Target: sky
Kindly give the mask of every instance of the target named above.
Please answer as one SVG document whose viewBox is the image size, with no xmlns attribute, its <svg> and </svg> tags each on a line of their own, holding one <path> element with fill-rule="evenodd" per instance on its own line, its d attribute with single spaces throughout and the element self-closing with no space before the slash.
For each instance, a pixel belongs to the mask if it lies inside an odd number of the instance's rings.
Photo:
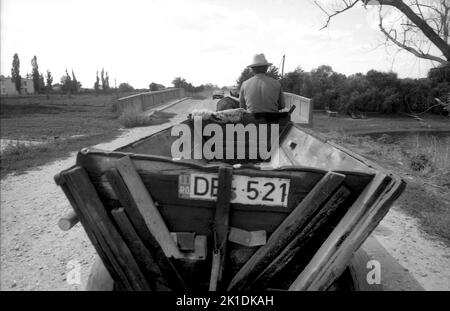
<svg viewBox="0 0 450 311">
<path fill-rule="evenodd" d="M 306 72 L 323 64 L 330 65 L 336 71 L 347 75 L 372 69 L 397 72 L 400 77 L 424 77 L 433 64 L 428 61 L 420 60 L 406 52 L 400 52 L 380 46 L 384 39 L 377 28 L 376 8 L 358 6 L 336 17 L 328 28 L 320 30 L 327 18 L 311 0 L 142 0 L 75 0 L 1 0 L 0 48 L 1 74 L 9 77 L 14 53 L 18 53 L 21 63 L 21 76 L 31 73 L 31 58 L 36 55 L 41 73 L 49 69 L 54 77 L 54 83 L 59 82 L 67 67 L 69 73 L 73 69 L 78 80 L 87 88 L 93 87 L 97 70 L 104 68 L 109 74 L 111 87 L 126 81 L 136 88 L 146 88 L 153 81 L 170 87 L 173 79 L 180 76 L 195 85 L 210 83 L 221 86 L 234 84 L 240 73 L 251 61 L 254 54 L 263 52 L 269 61 L 279 68 L 285 54 L 285 73 L 299 66 Z"/>
</svg>

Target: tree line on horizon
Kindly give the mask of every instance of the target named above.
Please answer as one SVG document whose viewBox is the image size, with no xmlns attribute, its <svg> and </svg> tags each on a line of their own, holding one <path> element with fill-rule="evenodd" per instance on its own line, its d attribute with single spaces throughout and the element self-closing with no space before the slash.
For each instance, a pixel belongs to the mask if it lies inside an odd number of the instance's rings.
<svg viewBox="0 0 450 311">
<path fill-rule="evenodd" d="M 315 109 L 324 109 L 349 114 L 361 112 L 368 112 L 391 113 L 423 111 L 428 109 L 436 104 L 435 97 L 447 102 L 450 92 L 450 66 L 443 66 L 431 69 L 426 78 L 415 79 L 411 78 L 399 78 L 396 72 L 384 72 L 371 69 L 366 74 L 358 73 L 346 76 L 333 70 L 331 66 L 322 65 L 307 72 L 298 67 L 294 71 L 288 72 L 282 77 L 275 66 L 270 67 L 267 74 L 281 82 L 283 91 L 307 97 L 313 99 Z M 243 82 L 254 75 L 247 67 L 241 73 L 236 82 L 239 88 Z M 442 107 L 437 106 L 430 110 L 436 113 L 442 112 Z"/>
<path fill-rule="evenodd" d="M 413 79 L 409 78 L 399 78 L 396 73 L 371 70 L 364 74 L 358 73 L 346 76 L 333 70 L 330 65 L 322 65 L 307 72 L 299 67 L 281 77 L 278 67 L 270 66 L 267 74 L 281 82 L 284 91 L 304 96 L 313 99 L 315 109 L 325 109 L 348 114 L 363 112 L 391 113 L 424 111 L 433 107 L 432 112 L 439 113 L 443 110 L 440 106 L 432 107 L 436 104 L 435 98 L 439 98 L 446 103 L 450 94 L 450 66 L 441 66 L 430 70 L 426 78 Z M 32 79 L 35 91 L 39 94 L 49 94 L 54 92 L 53 76 L 48 69 L 45 75 L 40 72 L 36 55 L 31 59 L 32 73 L 26 77 Z M 122 92 L 130 92 L 136 90 L 129 83 L 121 83 L 118 88 L 110 88 L 108 72 L 103 69 L 99 72 L 97 71 L 93 90 L 83 90 L 83 92 L 108 93 L 115 91 Z M 73 69 L 70 75 L 67 68 L 60 80 L 60 92 L 67 94 L 78 94 L 81 90 L 81 83 L 77 80 Z M 197 93 L 209 89 L 220 88 L 210 83 L 195 86 L 179 76 L 172 81 L 173 87 L 185 89 L 188 93 Z M 14 54 L 11 72 L 11 78 L 20 94 L 21 88 L 20 63 L 18 55 Z M 236 81 L 239 88 L 243 82 L 254 75 L 249 68 L 245 68 Z M 165 89 L 164 85 L 153 82 L 149 84 L 149 91 L 155 91 Z M 146 89 L 136 91 L 146 91 Z"/>
<path fill-rule="evenodd" d="M 73 69 L 71 70 L 71 74 L 69 74 L 68 69 L 65 69 L 65 74 L 60 79 L 60 83 L 53 84 L 53 77 L 49 69 L 46 70 L 45 78 L 43 73 L 39 71 L 39 67 L 36 55 L 31 59 L 32 73 L 25 76 L 25 78 L 32 79 L 35 93 L 40 94 L 48 94 L 56 92 L 59 92 L 54 90 L 54 86 L 59 86 L 62 93 L 67 94 L 78 94 L 82 89 L 82 83 L 77 79 Z M 99 72 L 97 69 L 93 90 L 96 94 L 101 93 L 109 93 L 116 88 L 110 88 L 108 72 L 103 69 Z M 22 77 L 20 73 L 20 60 L 18 54 L 14 53 L 11 71 L 11 79 L 18 93 L 21 94 L 21 83 Z M 86 88 L 82 91 L 86 92 Z"/>
</svg>

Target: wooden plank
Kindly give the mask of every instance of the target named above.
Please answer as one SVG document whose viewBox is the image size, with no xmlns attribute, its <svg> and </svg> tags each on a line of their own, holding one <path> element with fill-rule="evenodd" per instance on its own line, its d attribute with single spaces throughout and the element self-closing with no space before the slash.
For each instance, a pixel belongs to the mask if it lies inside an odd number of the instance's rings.
<svg viewBox="0 0 450 311">
<path fill-rule="evenodd" d="M 80 167 L 73 170 L 70 174 L 66 176 L 66 180 L 70 183 L 77 202 L 80 206 L 84 213 L 92 219 L 91 226 L 97 227 L 100 234 L 103 238 L 106 245 L 111 251 L 113 258 L 117 259 L 119 265 L 129 282 L 133 290 L 150 290 L 149 286 L 127 246 L 113 224 L 97 194 L 95 189 L 90 181 L 88 176 L 84 169 Z"/>
<path fill-rule="evenodd" d="M 194 252 L 195 250 L 195 232 L 173 232 L 171 233 L 172 239 L 173 237 L 176 242 L 176 244 L 180 251 L 184 253 L 189 252 Z"/>
<path fill-rule="evenodd" d="M 116 194 L 129 219 L 144 244 L 149 251 L 159 268 L 167 279 L 171 288 L 178 291 L 182 291 L 188 289 L 172 263 L 166 256 L 162 248 L 151 233 L 144 220 L 124 181 L 119 173 L 117 169 L 113 168 L 107 171 L 106 176 L 112 188 Z"/>
<path fill-rule="evenodd" d="M 141 268 L 150 286 L 153 290 L 162 291 L 170 290 L 170 288 L 167 281 L 162 274 L 162 273 L 148 249 L 145 246 L 132 225 L 125 212 L 124 208 L 120 207 L 112 210 L 111 213 L 124 239 L 138 264 Z"/>
<path fill-rule="evenodd" d="M 131 285 L 122 270 L 113 256 L 109 248 L 95 225 L 92 225 L 92 219 L 86 214 L 82 210 L 78 204 L 75 195 L 79 199 L 76 195 L 76 190 L 72 195 L 72 188 L 65 178 L 74 169 L 68 170 L 56 176 L 58 177 L 57 184 L 61 186 L 62 189 L 69 201 L 72 207 L 77 214 L 84 229 L 87 235 L 105 266 L 110 273 L 112 278 L 126 290 L 132 290 Z"/>
<path fill-rule="evenodd" d="M 228 238 L 229 241 L 232 242 L 249 247 L 260 246 L 266 244 L 266 230 L 248 231 L 233 227 L 231 227 Z"/>
<path fill-rule="evenodd" d="M 214 223 L 217 236 L 217 242 L 219 243 L 217 248 L 220 249 L 226 244 L 228 233 L 229 224 L 230 204 L 231 198 L 232 176 L 233 171 L 231 167 L 222 167 L 219 169 L 218 186 L 219 190 L 217 196 L 216 208 L 215 217 L 215 221 Z"/>
<path fill-rule="evenodd" d="M 318 212 L 314 216 L 306 225 L 283 250 L 267 267 L 255 280 L 252 285 L 252 289 L 264 289 L 272 278 L 290 263 L 294 257 L 317 231 L 331 218 L 337 209 L 345 200 L 350 195 L 350 191 L 343 186 L 341 186 Z"/>
<path fill-rule="evenodd" d="M 209 291 L 216 291 L 218 286 L 219 277 L 221 268 L 221 262 L 222 258 L 220 250 L 215 250 L 213 251 L 212 258 L 211 272 L 209 286 Z"/>
<path fill-rule="evenodd" d="M 323 290 L 329 287 L 335 278 L 339 277 L 346 268 L 354 253 L 358 249 L 387 213 L 391 205 L 403 191 L 406 185 L 401 179 L 396 180 L 392 180 L 390 184 L 386 186 L 386 190 L 382 194 L 378 194 L 376 202 L 372 203 L 353 228 L 345 238 L 339 241 L 339 245 L 333 255 L 307 289 L 310 290 Z"/>
<path fill-rule="evenodd" d="M 220 283 L 222 279 L 225 263 L 228 235 L 229 228 L 230 206 L 232 186 L 233 168 L 228 166 L 219 167 L 218 185 L 219 191 L 218 190 L 217 198 L 215 216 L 214 224 L 215 244 L 214 251 L 218 251 L 220 259 L 218 268 L 218 276 L 216 281 L 218 285 L 209 285 L 215 288 L 218 286 L 220 290 Z"/>
<path fill-rule="evenodd" d="M 345 175 L 332 172 L 328 172 L 316 185 L 309 194 L 304 198 L 292 212 L 272 234 L 269 238 L 268 242 L 263 246 L 251 257 L 234 277 L 230 283 L 228 290 L 238 290 L 236 291 L 246 290 L 254 280 L 292 239 L 301 229 L 304 224 L 308 221 L 321 205 L 325 203 L 330 196 L 335 191 L 345 178 Z"/>
<path fill-rule="evenodd" d="M 360 220 L 381 193 L 386 186 L 389 177 L 382 173 L 378 173 L 362 193 L 352 205 L 339 223 L 297 278 L 290 286 L 290 290 L 306 290 L 315 288 L 320 285 L 316 281 L 322 276 L 321 272 L 332 263 L 339 249 L 346 251 L 348 246 L 343 248 L 342 244 L 353 231 Z M 335 279 L 340 275 L 334 275 Z"/>
<path fill-rule="evenodd" d="M 66 231 L 68 231 L 69 230 L 79 222 L 79 219 L 77 215 L 74 211 L 71 211 L 71 212 L 60 218 L 60 219 L 58 222 L 58 226 L 61 230 Z"/>
<path fill-rule="evenodd" d="M 129 156 L 126 156 L 116 161 L 115 165 L 123 180 L 127 187 L 129 192 L 145 222 L 150 231 L 162 248 L 167 257 L 179 258 L 183 257 L 171 236 L 169 231 L 145 186 L 135 168 L 132 161 Z"/>
</svg>

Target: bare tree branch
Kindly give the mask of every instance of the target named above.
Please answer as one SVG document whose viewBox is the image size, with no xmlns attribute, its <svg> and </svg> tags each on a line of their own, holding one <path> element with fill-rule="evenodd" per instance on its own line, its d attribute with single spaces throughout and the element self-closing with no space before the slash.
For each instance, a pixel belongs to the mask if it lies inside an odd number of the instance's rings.
<svg viewBox="0 0 450 311">
<path fill-rule="evenodd" d="M 407 41 L 405 40 L 406 36 L 406 32 L 403 32 L 403 39 L 401 43 L 397 38 L 397 32 L 395 29 L 391 29 L 391 31 L 387 31 L 383 26 L 383 18 L 380 11 L 379 18 L 379 27 L 381 31 L 385 36 L 388 40 L 392 42 L 399 47 L 411 53 L 417 57 L 434 61 L 444 64 L 447 64 L 448 62 L 436 56 L 426 53 L 425 53 L 419 49 L 415 49 L 410 46 L 407 45 Z M 393 33 L 393 35 L 390 34 Z"/>
<path fill-rule="evenodd" d="M 393 7 L 403 13 L 403 18 L 407 21 L 393 21 L 391 25 L 397 25 L 398 30 L 402 33 L 401 39 L 398 38 L 397 31 L 392 28 L 389 31 L 383 26 L 381 18 L 379 24 L 381 32 L 385 35 L 386 39 L 401 48 L 413 54 L 418 57 L 427 59 L 438 62 L 442 64 L 450 64 L 450 49 L 449 40 L 450 36 L 449 32 L 450 26 L 450 0 L 444 0 L 428 3 L 418 0 L 410 0 L 407 5 L 403 0 L 377 0 L 380 7 L 387 6 Z M 338 0 L 339 6 L 331 7 L 327 8 L 320 4 L 318 0 L 314 0 L 314 3 L 328 16 L 325 24 L 321 29 L 328 27 L 332 18 L 354 7 L 358 1 L 361 1 L 364 6 L 368 3 L 368 0 Z M 432 44 L 443 54 L 444 58 L 429 54 Z"/>
<path fill-rule="evenodd" d="M 327 28 L 330 22 L 333 17 L 352 8 L 359 0 L 354 0 L 350 2 L 346 2 L 345 0 L 343 1 L 346 5 L 345 6 L 342 10 L 338 10 L 331 14 L 329 14 L 326 10 L 321 7 L 317 1 L 314 1 L 315 4 L 324 12 L 328 15 L 328 16 L 327 20 L 325 24 L 320 30 Z"/>
</svg>

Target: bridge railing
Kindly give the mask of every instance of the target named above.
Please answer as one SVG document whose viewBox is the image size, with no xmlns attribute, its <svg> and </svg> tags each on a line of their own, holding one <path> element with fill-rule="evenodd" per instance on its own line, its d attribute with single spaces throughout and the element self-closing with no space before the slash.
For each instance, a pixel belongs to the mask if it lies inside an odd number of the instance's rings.
<svg viewBox="0 0 450 311">
<path fill-rule="evenodd" d="M 292 122 L 299 124 L 306 127 L 313 127 L 313 103 L 312 99 L 298 95 L 286 92 L 284 92 L 284 96 L 286 107 L 289 110 L 293 105 L 297 108 L 292 112 L 291 117 Z"/>
<path fill-rule="evenodd" d="M 167 90 L 155 91 L 147 92 L 129 96 L 118 99 L 117 104 L 117 109 L 119 113 L 128 112 L 141 112 L 159 106 L 164 103 L 185 97 L 184 89 L 180 88 L 165 89 Z"/>
</svg>

